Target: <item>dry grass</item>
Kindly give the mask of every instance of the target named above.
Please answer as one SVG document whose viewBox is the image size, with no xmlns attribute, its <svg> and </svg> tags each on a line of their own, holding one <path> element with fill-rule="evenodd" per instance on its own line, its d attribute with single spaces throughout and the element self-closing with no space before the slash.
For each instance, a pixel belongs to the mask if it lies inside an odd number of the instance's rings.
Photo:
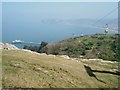
<svg viewBox="0 0 120 90">
<path fill-rule="evenodd" d="M 10 51 L 4 50 L 3 53 L 2 57 L 3 59 L 2 63 L 3 67 L 3 83 L 2 81 L 3 88 L 16 88 L 14 87 L 21 88 L 50 88 L 50 87 L 54 88 L 58 87 L 57 88 L 94 88 L 106 88 L 111 87 L 109 88 L 114 88 L 118 86 L 118 77 L 117 75 L 102 73 L 103 74 L 96 72 L 94 73 L 99 79 L 105 82 L 105 83 L 99 81 L 93 77 L 90 77 L 87 73 L 84 67 L 84 63 L 85 64 L 89 65 L 92 69 L 100 70 L 104 70 L 111 71 L 117 70 L 117 63 L 108 63 L 110 64 L 98 62 L 94 61 L 95 62 L 79 61 L 79 62 L 72 60 L 68 60 L 61 57 L 57 56 L 39 55 L 28 52 L 23 51 L 19 50 L 8 50 Z"/>
</svg>

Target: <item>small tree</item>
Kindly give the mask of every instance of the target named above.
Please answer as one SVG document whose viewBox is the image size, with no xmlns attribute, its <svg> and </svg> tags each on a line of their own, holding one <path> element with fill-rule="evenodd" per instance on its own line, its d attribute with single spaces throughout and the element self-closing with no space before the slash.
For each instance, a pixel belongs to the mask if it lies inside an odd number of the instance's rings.
<svg viewBox="0 0 120 90">
<path fill-rule="evenodd" d="M 47 45 L 49 43 L 45 42 L 42 41 L 39 47 L 38 52 L 41 53 L 41 49 Z"/>
</svg>

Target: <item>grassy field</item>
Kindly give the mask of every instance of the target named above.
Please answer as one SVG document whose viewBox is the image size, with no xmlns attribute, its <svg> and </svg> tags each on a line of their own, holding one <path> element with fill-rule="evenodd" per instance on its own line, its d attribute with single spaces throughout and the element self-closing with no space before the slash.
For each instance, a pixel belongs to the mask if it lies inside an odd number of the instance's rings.
<svg viewBox="0 0 120 90">
<path fill-rule="evenodd" d="M 18 50 L 3 50 L 2 59 L 2 67 L 3 71 L 2 76 L 2 82 L 3 88 L 117 88 L 118 86 L 118 75 L 115 74 L 118 72 L 118 63 L 112 63 L 96 61 L 89 61 L 79 60 L 79 62 L 74 60 L 66 59 L 59 56 L 46 55 L 40 54 L 40 55 L 32 53 L 26 51 Z"/>
</svg>

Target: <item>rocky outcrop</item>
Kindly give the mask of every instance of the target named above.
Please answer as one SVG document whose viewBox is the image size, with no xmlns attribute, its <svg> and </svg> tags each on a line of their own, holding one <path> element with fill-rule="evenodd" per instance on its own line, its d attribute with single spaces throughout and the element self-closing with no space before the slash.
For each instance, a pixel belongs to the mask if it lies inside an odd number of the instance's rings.
<svg viewBox="0 0 120 90">
<path fill-rule="evenodd" d="M 62 55 L 60 56 L 66 59 L 70 59 L 71 58 L 67 55 Z"/>
<path fill-rule="evenodd" d="M 11 44 L 5 43 L 0 42 L 0 49 L 11 50 L 17 50 L 20 49 L 15 46 Z"/>
</svg>

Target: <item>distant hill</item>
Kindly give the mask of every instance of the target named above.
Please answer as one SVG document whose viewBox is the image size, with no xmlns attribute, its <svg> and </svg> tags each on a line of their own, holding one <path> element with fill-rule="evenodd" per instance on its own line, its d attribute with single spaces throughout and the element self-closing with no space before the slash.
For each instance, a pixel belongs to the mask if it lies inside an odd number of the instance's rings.
<svg viewBox="0 0 120 90">
<path fill-rule="evenodd" d="M 118 75 L 120 75 L 118 71 L 118 62 L 112 62 L 96 60 L 84 60 L 80 59 L 78 60 L 66 59 L 60 56 L 51 55 L 41 54 L 34 52 L 25 50 L 21 50 L 19 49 L 17 50 L 3 50 L 2 53 L 2 88 L 118 88 Z"/>
<path fill-rule="evenodd" d="M 92 59 L 97 58 L 105 60 L 116 61 L 120 61 L 118 46 L 118 36 L 117 34 L 113 35 L 115 34 L 106 34 L 108 35 L 102 34 L 97 34 L 93 35 L 87 35 L 78 37 L 74 37 L 69 39 L 67 39 L 51 44 L 46 45 L 45 47 L 41 49 L 41 52 L 48 53 L 46 54 L 62 55 L 67 55 L 71 57 L 78 58 L 83 57 L 81 58 Z"/>
</svg>

